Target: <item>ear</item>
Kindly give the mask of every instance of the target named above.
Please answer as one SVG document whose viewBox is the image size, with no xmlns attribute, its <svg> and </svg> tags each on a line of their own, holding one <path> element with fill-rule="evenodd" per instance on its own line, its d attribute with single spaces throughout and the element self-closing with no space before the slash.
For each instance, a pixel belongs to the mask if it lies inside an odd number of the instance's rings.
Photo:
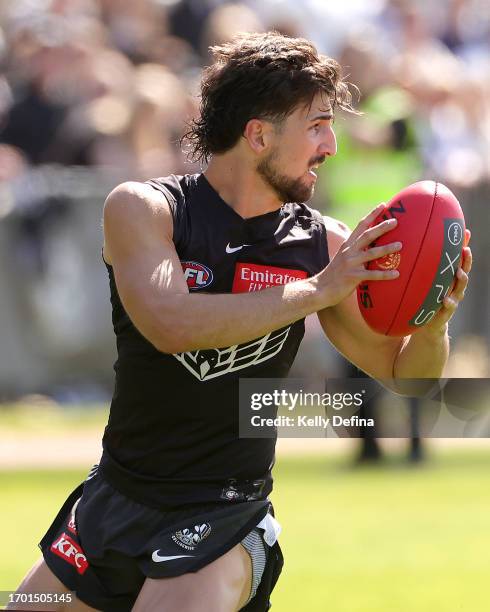
<svg viewBox="0 0 490 612">
<path fill-rule="evenodd" d="M 272 126 L 269 122 L 257 119 L 251 119 L 246 124 L 243 135 L 253 152 L 259 155 L 264 152 L 264 150 L 270 146 L 270 135 L 272 130 Z"/>
</svg>

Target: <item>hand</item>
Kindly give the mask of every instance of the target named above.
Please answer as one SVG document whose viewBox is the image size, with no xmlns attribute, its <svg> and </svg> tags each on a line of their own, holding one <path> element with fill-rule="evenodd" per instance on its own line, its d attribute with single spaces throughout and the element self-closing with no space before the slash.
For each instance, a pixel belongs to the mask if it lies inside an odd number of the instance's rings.
<svg viewBox="0 0 490 612">
<path fill-rule="evenodd" d="M 367 216 L 363 218 L 349 237 L 343 242 L 335 256 L 320 275 L 320 282 L 322 282 L 326 299 L 326 307 L 334 306 L 350 295 L 360 282 L 365 281 L 391 280 L 397 278 L 399 274 L 398 270 L 386 271 L 366 269 L 365 264 L 370 261 L 400 250 L 402 245 L 399 241 L 382 246 L 369 248 L 370 244 L 382 235 L 396 227 L 397 219 L 390 219 L 382 222 L 377 225 L 370 227 L 378 215 L 382 212 L 386 205 L 382 203 L 370 212 Z"/>
<path fill-rule="evenodd" d="M 465 245 L 462 250 L 462 262 L 456 273 L 456 281 L 451 292 L 443 299 L 442 307 L 430 322 L 420 328 L 417 333 L 425 331 L 429 334 L 434 335 L 438 335 L 445 334 L 448 322 L 454 314 L 459 304 L 464 298 L 466 288 L 468 284 L 469 275 L 472 265 L 472 252 L 468 245 L 471 237 L 471 230 L 465 229 Z"/>
</svg>

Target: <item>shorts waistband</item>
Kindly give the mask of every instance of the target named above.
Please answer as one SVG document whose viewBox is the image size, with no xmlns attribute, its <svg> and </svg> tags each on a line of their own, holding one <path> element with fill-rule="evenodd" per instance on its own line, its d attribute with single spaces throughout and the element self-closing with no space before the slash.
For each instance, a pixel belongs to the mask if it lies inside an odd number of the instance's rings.
<svg viewBox="0 0 490 612">
<path fill-rule="evenodd" d="M 105 449 L 99 463 L 99 472 L 106 481 L 122 494 L 138 502 L 157 509 L 170 511 L 192 504 L 255 501 L 265 501 L 272 489 L 272 480 L 270 476 L 252 481 L 240 481 L 232 479 L 226 482 L 200 478 L 196 480 L 167 480 L 147 475 L 135 474 L 116 461 Z"/>
</svg>

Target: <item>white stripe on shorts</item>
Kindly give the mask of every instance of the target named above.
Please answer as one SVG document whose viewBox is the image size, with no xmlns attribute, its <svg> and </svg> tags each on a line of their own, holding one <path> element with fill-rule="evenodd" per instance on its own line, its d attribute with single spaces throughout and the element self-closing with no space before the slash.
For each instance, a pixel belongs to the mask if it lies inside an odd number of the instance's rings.
<svg viewBox="0 0 490 612">
<path fill-rule="evenodd" d="M 255 527 L 241 542 L 242 546 L 246 549 L 250 556 L 252 564 L 252 582 L 250 594 L 245 604 L 246 606 L 255 595 L 263 575 L 266 563 L 267 557 L 263 540 L 262 533 Z"/>
</svg>

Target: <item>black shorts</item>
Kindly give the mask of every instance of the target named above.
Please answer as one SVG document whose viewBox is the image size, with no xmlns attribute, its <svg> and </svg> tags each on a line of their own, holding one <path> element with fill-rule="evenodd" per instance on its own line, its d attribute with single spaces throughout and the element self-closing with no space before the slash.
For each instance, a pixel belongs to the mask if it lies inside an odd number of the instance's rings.
<svg viewBox="0 0 490 612">
<path fill-rule="evenodd" d="M 97 609 L 109 612 L 131 611 L 146 578 L 171 577 L 197 571 L 224 554 L 240 542 L 271 513 L 271 504 L 267 500 L 238 503 L 217 503 L 191 506 L 171 512 L 164 512 L 142 505 L 118 492 L 94 470 L 85 482 L 71 493 L 39 545 L 48 566 L 67 588 L 74 591 L 80 600 Z M 265 566 L 256 594 L 242 610 L 249 612 L 264 612 L 270 608 L 269 597 L 281 571 L 283 560 L 279 544 L 264 532 Z"/>
</svg>

